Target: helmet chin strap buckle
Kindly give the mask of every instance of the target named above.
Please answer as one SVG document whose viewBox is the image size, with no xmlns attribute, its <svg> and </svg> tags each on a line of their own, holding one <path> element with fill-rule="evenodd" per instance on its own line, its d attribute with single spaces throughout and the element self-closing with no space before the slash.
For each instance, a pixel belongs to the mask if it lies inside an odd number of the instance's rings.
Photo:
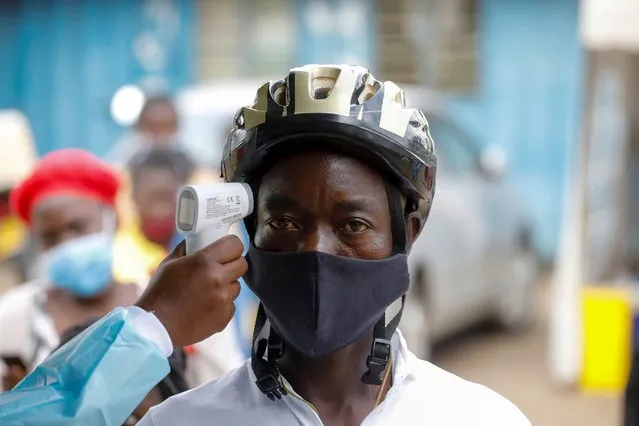
<svg viewBox="0 0 639 426">
<path fill-rule="evenodd" d="M 251 366 L 256 377 L 255 383 L 260 391 L 272 401 L 279 400 L 288 393 L 280 380 L 280 374 L 274 362 L 284 354 L 284 343 L 275 332 L 271 330 L 268 338 L 264 338 L 257 340 L 257 335 L 253 337 L 256 342 L 251 359 Z M 260 329 L 265 323 L 266 319 L 261 303 L 256 320 L 256 324 L 262 324 L 256 329 Z M 268 359 L 263 359 L 266 353 Z"/>
<path fill-rule="evenodd" d="M 275 401 L 277 399 L 281 399 L 287 392 L 278 379 L 278 374 L 276 371 L 275 374 L 267 374 L 263 375 L 256 380 L 256 384 L 261 392 L 267 396 L 271 401 Z M 265 368 L 270 368 L 275 369 L 269 365 Z"/>
<path fill-rule="evenodd" d="M 269 355 L 268 361 L 260 357 L 255 357 L 252 361 L 256 376 L 256 384 L 261 392 L 267 396 L 272 401 L 281 398 L 288 393 L 285 388 L 279 380 L 280 373 L 274 363 L 278 354 L 280 357 L 283 352 L 283 344 L 279 338 L 274 339 L 273 343 L 269 337 L 268 342 L 261 341 L 260 356 L 267 350 Z"/>
<path fill-rule="evenodd" d="M 390 359 L 391 351 L 391 344 L 389 340 L 380 338 L 375 338 L 371 348 L 371 352 L 367 359 L 366 363 L 368 370 L 362 377 L 362 382 L 371 385 L 381 385 L 383 381 L 383 375 Z"/>
</svg>

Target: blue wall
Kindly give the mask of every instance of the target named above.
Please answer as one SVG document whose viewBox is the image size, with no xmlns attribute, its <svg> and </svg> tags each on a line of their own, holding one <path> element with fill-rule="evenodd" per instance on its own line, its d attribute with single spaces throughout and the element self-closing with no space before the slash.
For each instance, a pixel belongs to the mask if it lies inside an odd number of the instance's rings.
<svg viewBox="0 0 639 426">
<path fill-rule="evenodd" d="M 138 82 L 150 76 L 162 78 L 166 83 L 166 90 L 172 90 L 189 82 L 192 74 L 192 50 L 195 29 L 193 8 L 189 0 L 168 1 L 179 13 L 178 26 L 172 35 L 164 36 L 158 32 L 158 21 L 144 8 L 147 2 L 118 0 L 59 0 L 48 2 L 36 0 L 14 0 L 12 11 L 4 8 L 0 16 L 0 53 L 2 60 L 0 71 L 0 108 L 17 108 L 26 113 L 31 122 L 40 154 L 62 147 L 74 146 L 87 148 L 101 155 L 122 131 L 111 119 L 109 109 L 111 97 L 121 85 Z M 167 61 L 150 68 L 142 64 L 134 55 L 133 42 L 143 31 L 154 34 L 167 53 Z"/>
<path fill-rule="evenodd" d="M 376 2 L 372 0 L 324 0 L 311 2 L 307 0 L 295 0 L 297 21 L 297 35 L 298 39 L 296 57 L 297 65 L 316 63 L 349 63 L 363 65 L 372 68 L 375 62 L 376 19 Z M 309 22 L 309 15 L 313 15 L 312 3 L 321 4 L 330 11 L 350 11 L 350 20 L 340 21 L 335 15 L 331 21 L 324 23 L 322 31 L 316 31 Z"/>
<path fill-rule="evenodd" d="M 555 253 L 563 205 L 563 193 L 569 165 L 578 141 L 583 77 L 581 48 L 578 38 L 578 0 L 482 0 L 480 11 L 480 88 L 475 96 L 455 98 L 449 104 L 450 113 L 485 143 L 497 144 L 507 152 L 509 159 L 509 177 L 513 179 L 533 210 L 539 248 L 548 259 Z"/>
</svg>

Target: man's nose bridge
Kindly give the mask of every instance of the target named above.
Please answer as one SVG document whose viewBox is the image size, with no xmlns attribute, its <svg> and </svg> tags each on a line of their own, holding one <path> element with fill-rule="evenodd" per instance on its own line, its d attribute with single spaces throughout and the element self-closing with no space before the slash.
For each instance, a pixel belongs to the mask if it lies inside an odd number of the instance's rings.
<svg viewBox="0 0 639 426">
<path fill-rule="evenodd" d="M 336 239 L 330 227 L 318 226 L 316 229 L 309 233 L 305 241 L 303 251 L 316 251 L 325 253 L 334 254 L 335 252 Z"/>
</svg>

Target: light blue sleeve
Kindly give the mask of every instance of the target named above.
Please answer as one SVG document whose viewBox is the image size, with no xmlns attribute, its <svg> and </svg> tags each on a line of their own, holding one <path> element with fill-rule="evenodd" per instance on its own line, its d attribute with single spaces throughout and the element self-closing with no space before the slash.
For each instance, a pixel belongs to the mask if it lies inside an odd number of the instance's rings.
<svg viewBox="0 0 639 426">
<path fill-rule="evenodd" d="M 170 372 L 168 361 L 156 344 L 138 334 L 127 322 L 128 311 L 123 308 L 117 308 L 51 355 L 11 391 L 0 393 L 0 425 L 43 426 L 120 426 L 151 389 Z"/>
</svg>

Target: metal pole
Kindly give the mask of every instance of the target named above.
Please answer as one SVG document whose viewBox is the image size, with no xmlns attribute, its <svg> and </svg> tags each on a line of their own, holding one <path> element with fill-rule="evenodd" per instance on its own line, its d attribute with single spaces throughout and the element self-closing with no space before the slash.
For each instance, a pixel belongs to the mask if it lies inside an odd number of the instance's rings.
<svg viewBox="0 0 639 426">
<path fill-rule="evenodd" d="M 554 275 L 551 287 L 551 299 L 549 333 L 549 369 L 552 380 L 559 386 L 576 386 L 582 370 L 582 350 L 580 300 L 580 292 L 584 275 L 584 255 L 583 246 L 585 230 L 585 196 L 588 170 L 588 156 L 592 132 L 591 123 L 593 107 L 593 96 L 595 80 L 593 53 L 585 52 L 586 81 L 582 107 L 581 133 L 575 155 L 577 161 L 572 165 L 573 176 L 568 179 L 564 197 L 565 201 L 562 230 Z"/>
</svg>

